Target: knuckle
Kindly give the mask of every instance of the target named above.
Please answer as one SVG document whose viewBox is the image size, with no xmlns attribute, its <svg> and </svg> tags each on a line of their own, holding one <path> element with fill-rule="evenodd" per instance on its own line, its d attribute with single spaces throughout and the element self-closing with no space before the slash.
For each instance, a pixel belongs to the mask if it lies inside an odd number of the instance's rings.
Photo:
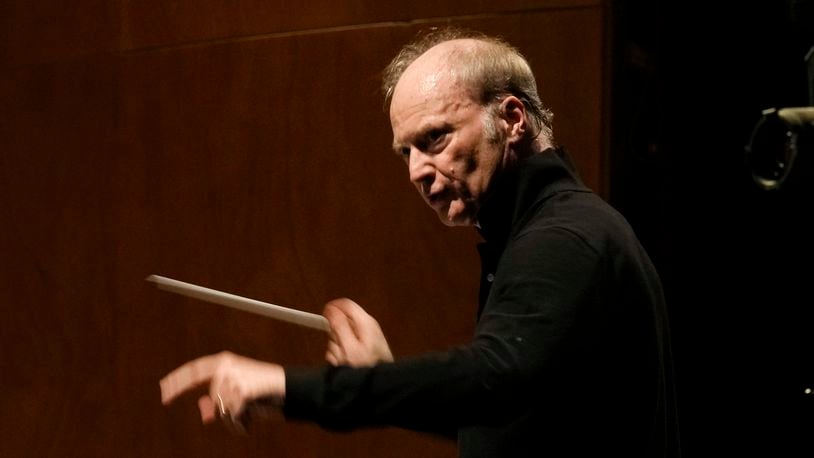
<svg viewBox="0 0 814 458">
<path fill-rule="evenodd" d="M 228 351 L 223 351 L 218 354 L 217 361 L 217 372 L 221 372 L 221 373 L 233 365 L 236 355 Z"/>
</svg>

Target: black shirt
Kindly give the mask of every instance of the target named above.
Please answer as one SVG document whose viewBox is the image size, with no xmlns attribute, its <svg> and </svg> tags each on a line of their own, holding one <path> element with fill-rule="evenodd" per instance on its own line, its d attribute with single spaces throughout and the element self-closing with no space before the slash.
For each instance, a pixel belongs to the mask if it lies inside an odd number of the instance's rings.
<svg viewBox="0 0 814 458">
<path fill-rule="evenodd" d="M 460 457 L 583 456 L 609 455 L 631 457 L 678 456 L 678 450 L 672 367 L 666 314 L 660 282 L 652 264 L 624 218 L 582 184 L 568 166 L 562 150 L 548 150 L 522 161 L 513 170 L 504 172 L 491 187 L 479 214 L 479 230 L 486 241 L 479 246 L 483 268 L 479 317 L 472 343 L 460 347 L 367 368 L 286 369 L 286 417 L 314 420 L 328 428 L 345 429 L 362 426 L 389 425 L 439 433 L 457 431 Z"/>
</svg>

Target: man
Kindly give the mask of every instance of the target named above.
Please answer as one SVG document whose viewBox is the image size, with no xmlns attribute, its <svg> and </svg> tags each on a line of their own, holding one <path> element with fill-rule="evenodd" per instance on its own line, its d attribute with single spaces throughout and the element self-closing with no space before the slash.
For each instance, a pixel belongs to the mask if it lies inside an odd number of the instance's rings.
<svg viewBox="0 0 814 458">
<path fill-rule="evenodd" d="M 356 304 L 344 298 L 329 303 L 324 310 L 334 332 L 325 357 L 332 366 L 296 370 L 228 354 L 207 356 L 181 366 L 160 382 L 165 404 L 196 385 L 209 384 L 209 393 L 198 402 L 205 423 L 219 416 L 236 421 L 251 408 L 271 403 L 280 406 L 287 417 L 315 421 L 327 428 L 344 429 L 374 425 L 390 425 L 443 434 L 457 434 L 460 457 L 572 456 L 678 456 L 670 349 L 661 286 L 655 270 L 625 220 L 577 180 L 563 151 L 552 147 L 551 114 L 541 104 L 529 65 L 515 49 L 494 38 L 443 30 L 405 47 L 386 70 L 384 87 L 392 124 L 394 151 L 403 156 L 416 189 L 446 225 L 475 226 L 486 242 L 480 246 L 483 270 L 478 323 L 472 343 L 451 350 L 394 361 L 378 324 Z"/>
</svg>

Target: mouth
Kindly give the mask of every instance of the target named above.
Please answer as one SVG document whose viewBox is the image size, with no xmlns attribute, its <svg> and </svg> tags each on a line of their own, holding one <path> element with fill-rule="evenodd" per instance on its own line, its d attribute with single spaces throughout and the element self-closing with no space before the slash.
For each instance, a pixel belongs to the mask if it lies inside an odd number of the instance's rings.
<svg viewBox="0 0 814 458">
<path fill-rule="evenodd" d="M 429 205 L 433 208 L 437 210 L 444 208 L 449 203 L 448 195 L 449 193 L 444 190 L 431 194 L 425 195 L 425 199 Z"/>
</svg>

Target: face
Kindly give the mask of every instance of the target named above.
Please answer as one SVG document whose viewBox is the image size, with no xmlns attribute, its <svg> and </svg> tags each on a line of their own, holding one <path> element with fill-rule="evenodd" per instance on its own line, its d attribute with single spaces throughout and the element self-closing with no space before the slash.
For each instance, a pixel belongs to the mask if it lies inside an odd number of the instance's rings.
<svg viewBox="0 0 814 458">
<path fill-rule="evenodd" d="M 390 112 L 394 141 L 394 151 L 404 158 L 409 170 L 409 177 L 427 204 L 436 212 L 443 223 L 450 226 L 475 225 L 480 203 L 497 168 L 503 157 L 504 143 L 496 141 L 486 127 L 496 128 L 490 114 L 465 91 L 454 84 L 454 78 L 448 71 L 435 69 L 418 60 L 407 69 L 394 90 Z"/>
</svg>

